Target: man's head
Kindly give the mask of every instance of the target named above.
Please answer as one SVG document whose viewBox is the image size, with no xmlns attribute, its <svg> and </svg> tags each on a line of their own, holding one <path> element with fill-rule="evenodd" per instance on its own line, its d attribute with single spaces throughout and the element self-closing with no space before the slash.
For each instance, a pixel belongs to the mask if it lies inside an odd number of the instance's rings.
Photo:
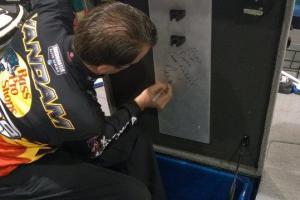
<svg viewBox="0 0 300 200">
<path fill-rule="evenodd" d="M 157 38 L 156 28 L 149 18 L 142 12 L 126 4 L 120 3 L 108 3 L 95 8 L 80 22 L 78 27 L 75 32 L 74 43 L 75 52 L 78 54 L 89 70 L 96 74 L 109 74 L 118 72 L 127 67 L 140 61 L 147 53 L 152 46 L 155 45 Z"/>
</svg>

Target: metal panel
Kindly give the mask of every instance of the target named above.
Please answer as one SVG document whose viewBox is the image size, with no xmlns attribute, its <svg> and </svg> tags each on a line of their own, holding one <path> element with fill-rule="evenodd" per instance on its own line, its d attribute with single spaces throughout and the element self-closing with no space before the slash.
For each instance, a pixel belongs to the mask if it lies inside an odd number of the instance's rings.
<svg viewBox="0 0 300 200">
<path fill-rule="evenodd" d="M 210 107 L 210 83 L 211 61 L 211 0 L 151 0 L 149 3 L 149 15 L 157 27 L 158 31 L 159 40 L 153 51 L 155 70 L 155 77 L 157 81 L 166 81 L 171 82 L 174 92 L 174 97 L 172 101 L 165 110 L 159 113 L 159 119 L 160 133 L 192 140 L 205 143 L 209 143 L 210 137 L 209 129 Z M 171 20 L 172 16 L 175 19 Z"/>
</svg>

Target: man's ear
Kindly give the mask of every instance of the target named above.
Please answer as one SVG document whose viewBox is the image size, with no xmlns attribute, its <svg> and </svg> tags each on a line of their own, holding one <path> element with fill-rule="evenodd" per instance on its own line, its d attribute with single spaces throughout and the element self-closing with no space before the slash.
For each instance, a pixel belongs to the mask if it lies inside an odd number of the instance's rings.
<svg viewBox="0 0 300 200">
<path fill-rule="evenodd" d="M 108 70 L 108 69 L 107 65 L 101 65 L 99 66 L 96 67 L 96 72 L 99 76 L 100 74 L 103 75 L 101 74 L 106 74 Z"/>
<path fill-rule="evenodd" d="M 118 69 L 111 65 L 100 65 L 96 67 L 96 72 L 99 76 L 100 75 L 112 74 L 120 71 L 120 69 Z"/>
</svg>

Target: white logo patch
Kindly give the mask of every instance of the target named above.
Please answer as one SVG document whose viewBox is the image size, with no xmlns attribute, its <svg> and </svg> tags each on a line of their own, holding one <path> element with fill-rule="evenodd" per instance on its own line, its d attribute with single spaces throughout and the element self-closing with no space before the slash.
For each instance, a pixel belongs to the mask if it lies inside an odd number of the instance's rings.
<svg viewBox="0 0 300 200">
<path fill-rule="evenodd" d="M 47 64 L 51 66 L 55 73 L 58 75 L 66 74 L 65 64 L 64 63 L 60 49 L 58 45 L 59 44 L 55 44 L 55 45 L 48 47 L 48 59 Z"/>
</svg>

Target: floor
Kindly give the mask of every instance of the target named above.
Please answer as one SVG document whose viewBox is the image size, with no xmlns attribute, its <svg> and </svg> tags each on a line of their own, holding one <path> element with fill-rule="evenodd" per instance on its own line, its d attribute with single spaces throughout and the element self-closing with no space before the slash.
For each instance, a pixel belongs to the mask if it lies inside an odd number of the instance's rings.
<svg viewBox="0 0 300 200">
<path fill-rule="evenodd" d="M 269 146 L 259 190 L 256 200 L 300 200 L 300 121 L 300 95 L 291 94 L 287 95 L 283 94 L 278 94 L 273 117 L 269 141 Z"/>
</svg>

